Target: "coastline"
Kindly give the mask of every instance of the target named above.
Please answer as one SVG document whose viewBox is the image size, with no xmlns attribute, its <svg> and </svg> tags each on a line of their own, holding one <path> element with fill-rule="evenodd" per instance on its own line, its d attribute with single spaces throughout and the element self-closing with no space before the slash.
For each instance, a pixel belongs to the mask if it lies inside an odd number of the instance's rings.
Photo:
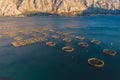
<svg viewBox="0 0 120 80">
<path fill-rule="evenodd" d="M 9 17 L 28 17 L 41 16 L 49 16 L 53 17 L 57 16 L 62 17 L 75 17 L 84 16 L 82 17 L 87 16 L 120 16 L 120 14 L 90 14 L 82 15 L 84 14 L 74 15 L 66 15 L 56 14 L 46 13 L 42 13 L 38 14 L 34 13 L 35 14 L 22 15 L 8 16 L 0 16 L 0 18 Z"/>
</svg>

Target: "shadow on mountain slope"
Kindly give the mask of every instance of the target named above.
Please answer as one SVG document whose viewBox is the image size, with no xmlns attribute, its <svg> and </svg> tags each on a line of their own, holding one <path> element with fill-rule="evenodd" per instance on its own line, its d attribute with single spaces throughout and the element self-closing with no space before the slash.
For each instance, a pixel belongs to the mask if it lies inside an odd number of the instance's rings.
<svg viewBox="0 0 120 80">
<path fill-rule="evenodd" d="M 120 15 L 120 10 L 115 9 L 117 10 L 110 10 L 102 8 L 94 7 L 96 8 L 90 7 L 88 9 L 82 12 L 82 14 L 79 14 L 84 16 L 89 15 L 87 16 L 92 15 Z"/>
</svg>

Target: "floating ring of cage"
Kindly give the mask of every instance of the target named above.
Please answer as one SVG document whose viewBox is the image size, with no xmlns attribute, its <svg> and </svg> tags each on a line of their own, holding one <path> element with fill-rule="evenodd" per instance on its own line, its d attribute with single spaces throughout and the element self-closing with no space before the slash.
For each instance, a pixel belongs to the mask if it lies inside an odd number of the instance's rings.
<svg viewBox="0 0 120 80">
<path fill-rule="evenodd" d="M 88 64 L 92 65 L 91 66 L 97 67 L 101 68 L 99 67 L 104 67 L 104 61 L 96 58 L 89 58 L 88 60 Z"/>
<path fill-rule="evenodd" d="M 7 36 L 8 34 L 9 36 L 10 32 L 4 32 L 3 34 Z"/>
<path fill-rule="evenodd" d="M 22 33 L 24 31 L 22 30 L 18 30 L 18 33 Z"/>
<path fill-rule="evenodd" d="M 85 42 L 79 42 L 78 45 L 84 48 L 87 48 L 89 45 Z"/>
<path fill-rule="evenodd" d="M 2 36 L 3 35 L 0 35 L 0 39 Z"/>
<path fill-rule="evenodd" d="M 9 37 L 13 37 L 17 35 L 17 34 L 9 32 L 4 32 L 6 33 L 2 33 Z"/>
<path fill-rule="evenodd" d="M 43 36 L 48 36 L 48 34 L 46 33 L 42 33 Z"/>
<path fill-rule="evenodd" d="M 15 37 L 17 35 L 15 34 L 9 34 L 8 37 Z"/>
<path fill-rule="evenodd" d="M 53 29 L 49 29 L 50 32 L 54 32 L 56 30 Z"/>
<path fill-rule="evenodd" d="M 44 31 L 48 31 L 50 29 L 46 27 L 45 27 L 41 29 Z"/>
<path fill-rule="evenodd" d="M 23 35 L 27 35 L 29 33 L 25 31 L 21 31 L 23 32 L 19 32 Z"/>
<path fill-rule="evenodd" d="M 83 36 L 76 36 L 75 38 L 79 40 L 84 40 L 86 38 Z"/>
<path fill-rule="evenodd" d="M 105 49 L 104 48 L 103 53 L 107 55 L 114 56 L 116 55 L 116 51 L 107 49 Z"/>
<path fill-rule="evenodd" d="M 100 41 L 94 39 L 90 41 L 92 42 L 91 43 L 98 45 L 100 44 Z"/>
<path fill-rule="evenodd" d="M 46 42 L 46 45 L 52 47 L 56 45 L 56 43 L 52 42 Z"/>
<path fill-rule="evenodd" d="M 52 38 L 54 39 L 58 39 L 60 37 L 56 35 L 53 35 Z"/>
<path fill-rule="evenodd" d="M 38 29 L 32 29 L 32 33 L 33 32 L 39 33 L 41 31 Z"/>
<path fill-rule="evenodd" d="M 27 35 L 29 33 L 25 30 L 19 30 L 18 32 L 24 35 Z"/>
<path fill-rule="evenodd" d="M 16 37 L 13 39 L 17 41 L 22 40 L 22 37 Z"/>
<path fill-rule="evenodd" d="M 75 49 L 69 46 L 66 46 L 62 48 L 62 51 L 67 52 L 73 52 L 74 50 Z"/>
<path fill-rule="evenodd" d="M 71 34 L 67 33 L 64 33 L 63 36 L 69 36 Z"/>
<path fill-rule="evenodd" d="M 20 41 L 19 44 L 23 46 L 26 45 L 25 41 Z"/>
<path fill-rule="evenodd" d="M 12 45 L 15 47 L 23 46 L 27 44 L 26 43 L 25 41 L 14 41 L 16 42 L 12 42 Z"/>
<path fill-rule="evenodd" d="M 57 35 L 61 35 L 63 33 L 61 32 L 56 32 Z"/>
<path fill-rule="evenodd" d="M 38 37 L 38 35 L 36 34 L 32 34 L 32 37 Z"/>
<path fill-rule="evenodd" d="M 47 41 L 49 40 L 45 38 L 41 38 L 41 41 Z"/>
<path fill-rule="evenodd" d="M 71 42 L 71 39 L 69 38 L 64 38 L 63 41 L 66 42 Z"/>
</svg>

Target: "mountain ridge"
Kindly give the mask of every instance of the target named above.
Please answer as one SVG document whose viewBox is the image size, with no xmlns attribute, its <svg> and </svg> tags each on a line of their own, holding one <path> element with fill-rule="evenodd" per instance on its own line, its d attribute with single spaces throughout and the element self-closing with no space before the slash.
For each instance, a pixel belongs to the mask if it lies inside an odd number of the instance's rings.
<svg viewBox="0 0 120 80">
<path fill-rule="evenodd" d="M 96 14 L 94 15 L 101 14 L 112 14 L 119 15 L 120 13 L 120 0 L 0 0 L 0 16 L 24 16 L 33 15 L 38 13 L 39 14 L 43 13 L 46 14 L 55 15 L 53 14 L 65 16 L 70 16 L 85 15 Z"/>
</svg>

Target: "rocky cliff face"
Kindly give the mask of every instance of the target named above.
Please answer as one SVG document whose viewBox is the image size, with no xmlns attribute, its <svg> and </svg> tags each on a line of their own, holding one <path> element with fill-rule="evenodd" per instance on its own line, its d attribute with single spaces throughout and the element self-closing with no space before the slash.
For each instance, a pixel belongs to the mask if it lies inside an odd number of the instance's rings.
<svg viewBox="0 0 120 80">
<path fill-rule="evenodd" d="M 0 0 L 0 16 L 16 16 L 30 14 L 39 13 L 43 12 L 41 13 L 47 13 L 65 15 L 75 15 L 86 14 L 84 15 L 91 14 L 108 14 L 110 13 L 115 14 L 119 14 L 120 12 L 120 0 Z"/>
</svg>

